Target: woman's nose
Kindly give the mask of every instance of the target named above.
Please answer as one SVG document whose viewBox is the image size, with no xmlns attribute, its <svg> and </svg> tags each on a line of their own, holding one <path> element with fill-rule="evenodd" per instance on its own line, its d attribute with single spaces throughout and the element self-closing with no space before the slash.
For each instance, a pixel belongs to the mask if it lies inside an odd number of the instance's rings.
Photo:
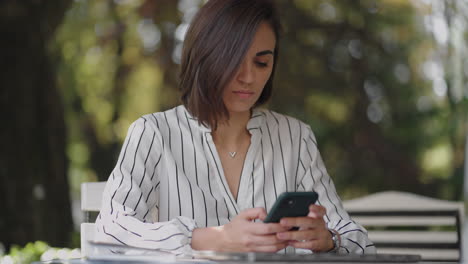
<svg viewBox="0 0 468 264">
<path fill-rule="evenodd" d="M 254 82 L 255 78 L 255 74 L 253 65 L 252 64 L 247 62 L 243 62 L 240 66 L 238 73 L 237 79 L 241 82 L 246 84 L 250 84 Z"/>
</svg>

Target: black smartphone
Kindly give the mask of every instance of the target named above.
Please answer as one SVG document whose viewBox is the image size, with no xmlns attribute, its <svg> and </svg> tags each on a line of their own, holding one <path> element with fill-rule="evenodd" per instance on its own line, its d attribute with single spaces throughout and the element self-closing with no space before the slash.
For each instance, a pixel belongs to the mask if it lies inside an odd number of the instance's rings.
<svg viewBox="0 0 468 264">
<path fill-rule="evenodd" d="M 318 197 L 318 193 L 311 191 L 313 192 L 284 192 L 279 196 L 270 210 L 264 222 L 265 223 L 278 223 L 282 217 L 298 217 L 307 216 L 309 212 L 309 206 L 317 201 Z"/>
</svg>

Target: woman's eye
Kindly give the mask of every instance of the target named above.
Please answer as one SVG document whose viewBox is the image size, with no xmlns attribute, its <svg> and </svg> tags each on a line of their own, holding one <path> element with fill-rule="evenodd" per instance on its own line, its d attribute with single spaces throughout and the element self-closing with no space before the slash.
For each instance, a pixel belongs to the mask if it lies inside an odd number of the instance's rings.
<svg viewBox="0 0 468 264">
<path fill-rule="evenodd" d="M 267 67 L 268 65 L 268 64 L 263 62 L 257 61 L 256 60 L 256 64 L 261 67 Z"/>
</svg>

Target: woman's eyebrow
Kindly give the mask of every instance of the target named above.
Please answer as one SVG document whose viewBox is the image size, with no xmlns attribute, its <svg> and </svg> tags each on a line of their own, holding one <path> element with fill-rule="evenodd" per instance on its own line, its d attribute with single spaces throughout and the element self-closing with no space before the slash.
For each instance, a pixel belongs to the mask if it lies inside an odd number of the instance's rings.
<svg viewBox="0 0 468 264">
<path fill-rule="evenodd" d="M 257 53 L 256 52 L 256 56 L 262 56 L 268 54 L 273 54 L 273 51 L 269 50 L 263 50 L 265 51 L 261 51 Z"/>
</svg>

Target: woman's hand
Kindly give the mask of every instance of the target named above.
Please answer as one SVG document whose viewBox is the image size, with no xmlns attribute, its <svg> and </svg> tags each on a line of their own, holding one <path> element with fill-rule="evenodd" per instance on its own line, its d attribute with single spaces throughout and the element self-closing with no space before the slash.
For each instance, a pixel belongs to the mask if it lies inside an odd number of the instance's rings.
<svg viewBox="0 0 468 264">
<path fill-rule="evenodd" d="M 288 230 L 293 227 L 299 227 L 299 230 L 293 231 L 279 232 L 277 235 L 278 239 L 285 240 L 289 240 L 288 245 L 298 248 L 309 249 L 315 252 L 325 252 L 331 250 L 334 246 L 331 235 L 323 218 L 327 210 L 323 206 L 315 205 L 311 205 L 309 208 L 309 214 L 305 217 L 286 217 L 281 219 L 280 224 L 288 229 Z"/>
<path fill-rule="evenodd" d="M 262 208 L 251 208 L 243 211 L 238 215 L 229 223 L 225 225 L 217 227 L 201 228 L 195 229 L 192 236 L 192 248 L 196 250 L 209 250 L 233 252 L 276 252 L 288 246 L 288 239 L 281 239 L 276 236 L 277 232 L 286 232 L 289 228 L 276 223 L 268 223 L 254 222 L 255 219 L 264 220 L 266 216 L 266 211 Z"/>
<path fill-rule="evenodd" d="M 276 232 L 283 232 L 289 229 L 288 228 L 276 223 L 269 223 L 267 224 L 259 222 L 252 222 L 257 219 L 264 220 L 266 216 L 266 211 L 262 208 L 253 208 L 243 211 L 230 222 L 222 227 L 223 240 L 225 243 L 225 251 L 246 252 L 244 251 L 255 252 L 275 252 L 285 248 L 288 244 L 287 239 L 281 239 L 276 236 Z"/>
</svg>

